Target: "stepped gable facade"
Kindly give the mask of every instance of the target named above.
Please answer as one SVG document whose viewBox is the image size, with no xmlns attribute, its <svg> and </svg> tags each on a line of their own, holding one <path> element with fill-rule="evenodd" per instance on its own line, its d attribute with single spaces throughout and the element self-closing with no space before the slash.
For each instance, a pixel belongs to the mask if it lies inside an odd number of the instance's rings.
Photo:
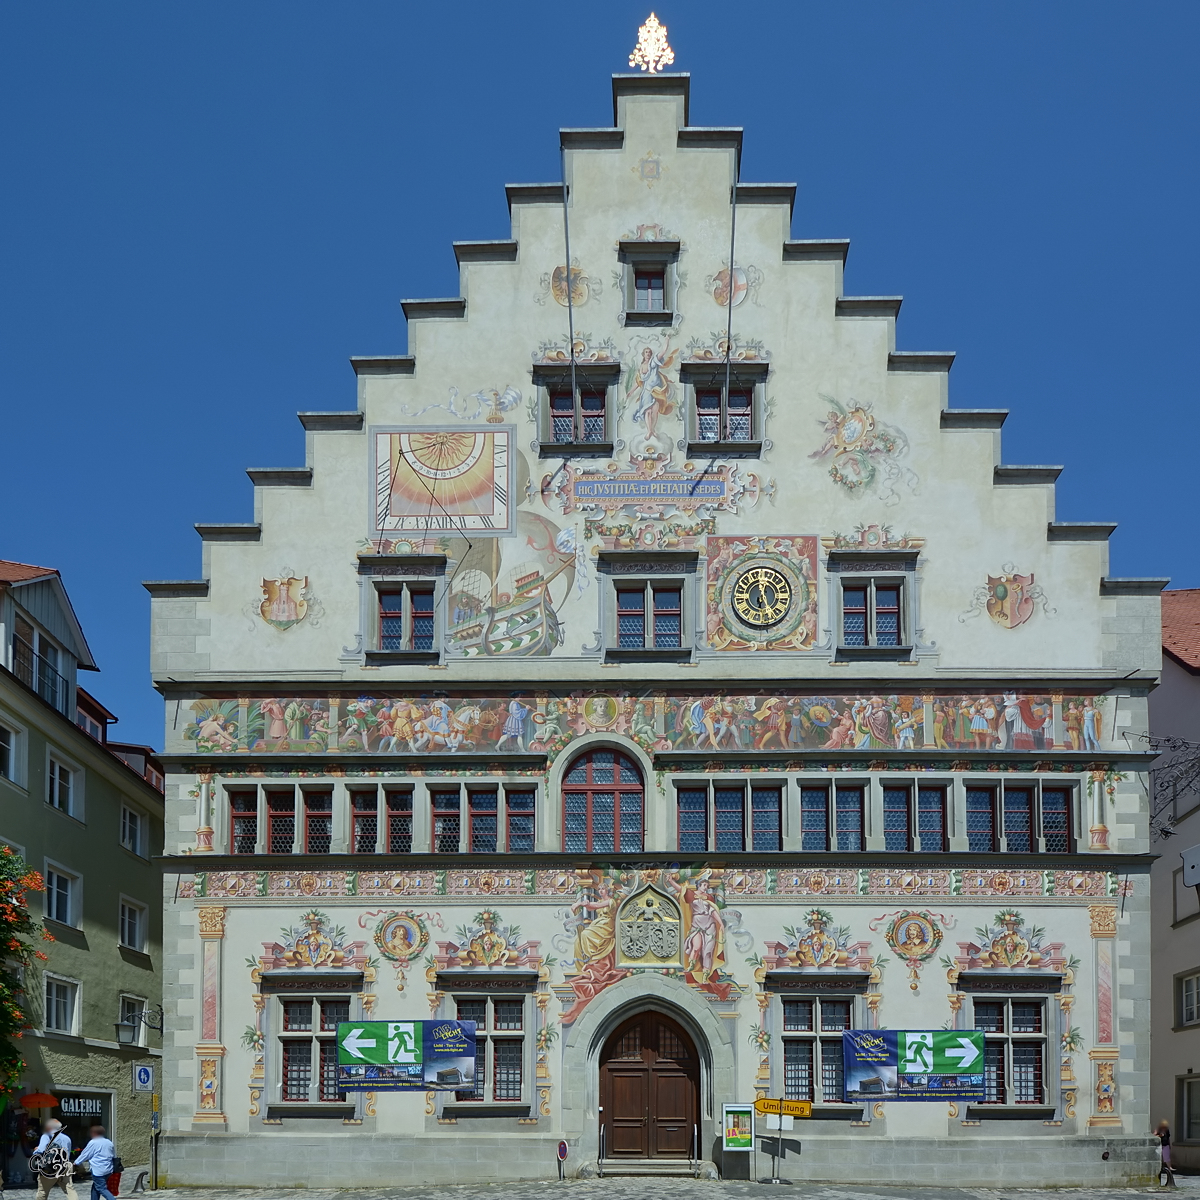
<svg viewBox="0 0 1200 1200">
<path fill-rule="evenodd" d="M 161 1150 L 170 1183 L 222 1185 L 266 1178 L 320 1187 L 552 1177 L 560 1138 L 572 1173 L 645 1168 L 747 1173 L 748 1156 L 721 1152 L 722 1104 L 779 1096 L 813 1101 L 794 1178 L 949 1180 L 1025 1184 L 1149 1179 L 1148 835 L 1139 734 L 1160 665 L 1159 581 L 1110 577 L 1106 525 L 1055 520 L 1055 467 L 1005 464 L 999 412 L 950 406 L 951 354 L 897 348 L 898 297 L 845 294 L 846 240 L 792 237 L 794 185 L 740 181 L 741 130 L 691 124 L 687 75 L 614 76 L 612 128 L 562 130 L 566 184 L 508 186 L 511 238 L 457 243 L 459 296 L 406 302 L 409 355 L 354 358 L 356 408 L 303 414 L 305 466 L 256 470 L 253 521 L 201 526 L 201 579 L 152 583 L 155 679 L 166 701 L 167 834 L 164 932 L 170 1017 Z M 477 1021 L 477 1068 L 443 1091 L 339 1090 L 337 1025 L 369 1019 Z M 843 1030 L 981 1032 L 981 1097 L 913 1102 L 888 1099 L 889 1080 L 845 1076 Z"/>
</svg>

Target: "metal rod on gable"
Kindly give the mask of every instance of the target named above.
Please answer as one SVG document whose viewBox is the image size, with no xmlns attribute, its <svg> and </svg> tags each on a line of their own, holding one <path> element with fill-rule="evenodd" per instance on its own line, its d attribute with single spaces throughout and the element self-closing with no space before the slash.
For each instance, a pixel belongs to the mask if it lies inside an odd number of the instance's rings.
<svg viewBox="0 0 1200 1200">
<path fill-rule="evenodd" d="M 740 157 L 738 149 L 735 145 L 734 156 L 734 178 L 732 190 L 730 251 L 728 270 L 727 301 L 728 309 L 725 360 L 725 393 L 722 408 L 728 407 L 731 375 L 732 333 L 732 322 L 735 292 L 734 260 L 736 237 L 737 193 L 740 176 Z"/>
<path fill-rule="evenodd" d="M 565 167 L 565 148 L 560 139 L 560 171 L 562 178 L 565 250 L 566 259 L 565 280 L 567 299 L 572 401 L 572 407 L 578 404 L 578 396 L 576 386 L 576 360 L 573 325 L 573 283 L 571 261 L 569 226 L 568 189 Z M 553 286 L 551 279 L 551 291 Z"/>
</svg>

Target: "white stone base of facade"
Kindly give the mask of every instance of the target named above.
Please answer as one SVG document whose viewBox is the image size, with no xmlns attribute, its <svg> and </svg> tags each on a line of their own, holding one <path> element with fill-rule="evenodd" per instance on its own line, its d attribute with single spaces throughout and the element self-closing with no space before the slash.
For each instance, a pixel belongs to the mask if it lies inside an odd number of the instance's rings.
<svg viewBox="0 0 1200 1200">
<path fill-rule="evenodd" d="M 164 1133 L 160 1146 L 160 1184 L 171 1187 L 275 1187 L 344 1188 L 556 1180 L 557 1134 L 537 1132 L 522 1137 L 454 1135 L 452 1139 L 355 1133 L 341 1138 L 281 1132 L 267 1136 L 203 1133 Z M 803 1149 L 799 1157 L 789 1154 L 781 1166 L 781 1175 L 794 1181 L 975 1187 L 1090 1187 L 1145 1186 L 1157 1183 L 1157 1142 L 1150 1138 L 1089 1138 L 997 1136 L 939 1139 L 838 1136 L 807 1137 L 797 1129 Z M 570 1176 L 595 1175 L 595 1162 L 571 1157 L 567 1162 Z M 748 1178 L 749 1156 L 738 1155 L 725 1172 L 728 1177 Z M 758 1152 L 757 1175 L 770 1173 L 770 1155 Z"/>
</svg>

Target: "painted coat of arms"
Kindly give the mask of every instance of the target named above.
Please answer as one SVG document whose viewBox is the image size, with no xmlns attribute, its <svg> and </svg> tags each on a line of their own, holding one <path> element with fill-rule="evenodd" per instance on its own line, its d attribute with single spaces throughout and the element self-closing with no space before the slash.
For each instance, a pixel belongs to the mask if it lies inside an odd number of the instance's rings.
<svg viewBox="0 0 1200 1200">
<path fill-rule="evenodd" d="M 266 623 L 281 631 L 285 631 L 303 621 L 309 612 L 308 588 L 308 577 L 285 576 L 280 578 L 262 580 L 263 599 L 259 607 L 259 613 Z"/>
<path fill-rule="evenodd" d="M 986 609 L 990 618 L 1003 628 L 1014 628 L 1024 623 L 1034 612 L 1035 602 L 1033 594 L 1034 574 L 1023 575 L 1012 573 L 995 577 L 988 575 Z"/>
</svg>

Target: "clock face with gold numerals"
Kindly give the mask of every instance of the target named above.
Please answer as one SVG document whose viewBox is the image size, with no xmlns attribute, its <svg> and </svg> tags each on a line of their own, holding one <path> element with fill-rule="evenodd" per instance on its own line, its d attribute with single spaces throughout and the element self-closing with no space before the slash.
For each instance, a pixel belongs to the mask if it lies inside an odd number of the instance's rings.
<svg viewBox="0 0 1200 1200">
<path fill-rule="evenodd" d="M 748 625 L 762 628 L 776 624 L 786 616 L 792 603 L 792 584 L 788 577 L 778 569 L 768 566 L 750 566 L 738 576 L 732 591 L 732 605 L 737 616 Z"/>
</svg>

